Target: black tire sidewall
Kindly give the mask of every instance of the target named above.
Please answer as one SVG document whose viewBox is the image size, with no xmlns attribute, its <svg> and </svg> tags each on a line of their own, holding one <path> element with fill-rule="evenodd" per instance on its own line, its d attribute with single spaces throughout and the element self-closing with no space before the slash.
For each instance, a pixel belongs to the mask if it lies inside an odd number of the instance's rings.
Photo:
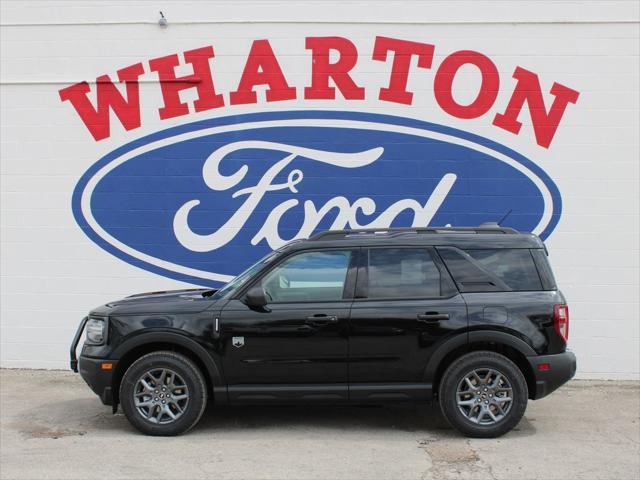
<svg viewBox="0 0 640 480">
<path fill-rule="evenodd" d="M 450 424 L 466 436 L 482 438 L 492 438 L 500 436 L 512 430 L 520 421 L 526 409 L 528 400 L 528 390 L 525 378 L 517 365 L 505 356 L 492 352 L 473 352 L 465 355 L 457 360 L 448 368 L 443 376 L 439 391 L 439 400 L 443 414 Z M 474 424 L 466 418 L 458 408 L 456 396 L 458 384 L 467 373 L 478 368 L 491 368 L 497 370 L 507 378 L 512 387 L 514 400 L 511 408 L 506 417 L 496 424 L 487 426 Z"/>
<path fill-rule="evenodd" d="M 163 436 L 172 436 L 184 433 L 193 427 L 199 420 L 206 406 L 207 396 L 206 385 L 200 371 L 192 361 L 182 355 L 171 352 L 157 352 L 143 356 L 131 365 L 124 374 L 120 388 L 120 401 L 125 415 L 131 424 L 140 431 L 148 435 Z M 133 390 L 138 379 L 146 372 L 156 368 L 168 368 L 175 371 L 186 383 L 189 393 L 189 401 L 183 415 L 172 423 L 161 425 L 152 423 L 145 419 L 136 409 L 133 398 Z"/>
</svg>

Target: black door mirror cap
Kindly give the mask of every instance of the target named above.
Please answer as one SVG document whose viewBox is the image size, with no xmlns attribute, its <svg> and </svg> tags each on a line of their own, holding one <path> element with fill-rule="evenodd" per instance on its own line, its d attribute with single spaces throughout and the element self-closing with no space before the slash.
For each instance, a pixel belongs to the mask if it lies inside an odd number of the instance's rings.
<svg viewBox="0 0 640 480">
<path fill-rule="evenodd" d="M 249 307 L 256 310 L 268 311 L 265 307 L 267 304 L 266 295 L 265 297 L 264 289 L 260 286 L 254 286 L 249 289 L 246 293 L 244 299 L 244 303 Z"/>
</svg>

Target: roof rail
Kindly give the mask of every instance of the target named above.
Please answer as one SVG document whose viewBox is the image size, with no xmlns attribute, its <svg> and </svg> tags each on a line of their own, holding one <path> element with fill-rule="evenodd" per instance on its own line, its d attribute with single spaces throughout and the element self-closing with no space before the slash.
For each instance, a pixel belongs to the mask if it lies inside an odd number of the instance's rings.
<svg viewBox="0 0 640 480">
<path fill-rule="evenodd" d="M 411 234 L 438 234 L 451 233 L 474 234 L 516 234 L 521 233 L 512 228 L 499 226 L 497 223 L 484 223 L 477 227 L 409 227 L 379 228 L 332 230 L 317 233 L 309 238 L 311 240 L 325 240 L 338 239 L 366 235 L 395 236 Z"/>
</svg>

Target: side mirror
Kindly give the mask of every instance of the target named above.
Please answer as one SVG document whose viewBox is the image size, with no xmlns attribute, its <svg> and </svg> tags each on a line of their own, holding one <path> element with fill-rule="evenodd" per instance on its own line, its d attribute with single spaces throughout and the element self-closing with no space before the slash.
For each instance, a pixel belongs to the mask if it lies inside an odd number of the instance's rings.
<svg viewBox="0 0 640 480">
<path fill-rule="evenodd" d="M 251 308 L 259 309 L 263 309 L 267 303 L 266 297 L 262 286 L 254 286 L 248 290 L 245 296 L 245 303 Z"/>
</svg>

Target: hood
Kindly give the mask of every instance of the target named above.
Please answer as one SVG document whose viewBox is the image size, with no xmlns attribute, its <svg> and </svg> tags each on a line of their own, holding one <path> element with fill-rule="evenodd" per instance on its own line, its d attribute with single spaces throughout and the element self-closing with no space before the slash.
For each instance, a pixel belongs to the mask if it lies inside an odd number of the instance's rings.
<svg viewBox="0 0 640 480">
<path fill-rule="evenodd" d="M 160 313 L 168 314 L 177 313 L 197 313 L 206 309 L 217 301 L 210 297 L 217 291 L 214 289 L 180 289 L 182 290 L 160 291 L 136 294 L 124 298 L 120 300 L 112 301 L 104 305 L 93 310 L 90 314 L 99 315 L 106 315 Z"/>
</svg>

